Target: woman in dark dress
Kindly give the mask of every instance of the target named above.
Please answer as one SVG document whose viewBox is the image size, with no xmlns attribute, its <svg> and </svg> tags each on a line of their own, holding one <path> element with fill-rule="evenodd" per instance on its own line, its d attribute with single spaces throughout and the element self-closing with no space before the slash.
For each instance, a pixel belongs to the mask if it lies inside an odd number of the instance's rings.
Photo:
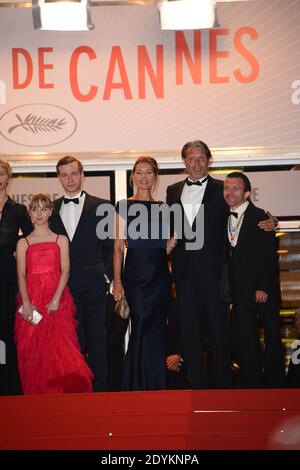
<svg viewBox="0 0 300 470">
<path fill-rule="evenodd" d="M 0 353 L 0 395 L 13 395 L 21 393 L 18 371 L 16 351 L 14 343 L 14 335 L 13 331 L 16 306 L 17 282 L 15 252 L 20 230 L 26 235 L 33 229 L 25 206 L 15 202 L 7 195 L 7 188 L 12 175 L 11 167 L 6 160 L 0 158 Z"/>
<path fill-rule="evenodd" d="M 158 166 L 156 160 L 150 157 L 140 157 L 135 163 L 131 177 L 136 189 L 134 196 L 126 201 L 120 201 L 117 210 L 118 214 L 117 218 L 114 257 L 114 283 L 113 294 L 116 301 L 120 300 L 125 294 L 130 308 L 131 328 L 131 334 L 125 359 L 123 381 L 123 390 L 157 390 L 166 388 L 166 370 L 165 366 L 166 340 L 165 334 L 166 320 L 170 299 L 170 278 L 167 260 L 167 254 L 175 245 L 175 239 L 167 240 L 163 233 L 163 222 L 157 212 L 161 203 L 153 199 L 152 192 L 158 177 Z M 124 270 L 123 283 L 121 277 L 124 247 L 124 231 L 127 242 L 127 251 Z"/>
</svg>

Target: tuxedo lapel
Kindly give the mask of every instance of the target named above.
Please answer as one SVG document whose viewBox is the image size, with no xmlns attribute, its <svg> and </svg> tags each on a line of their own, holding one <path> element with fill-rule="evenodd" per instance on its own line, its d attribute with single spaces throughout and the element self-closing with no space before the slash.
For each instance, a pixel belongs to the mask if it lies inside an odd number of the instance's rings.
<svg viewBox="0 0 300 470">
<path fill-rule="evenodd" d="M 59 214 L 63 200 L 63 197 L 59 197 L 61 198 L 56 199 L 53 204 L 54 208 L 53 212 L 54 212 L 55 216 L 57 214 Z"/>
<path fill-rule="evenodd" d="M 206 188 L 204 194 L 202 202 L 202 204 L 209 204 L 216 190 L 216 187 L 213 178 L 211 178 L 208 174 L 208 179 Z"/>
<path fill-rule="evenodd" d="M 61 218 L 60 213 L 61 206 L 63 202 L 63 197 L 60 198 L 54 201 L 54 208 L 52 218 L 54 222 L 56 231 L 61 234 L 62 234 L 68 237 L 68 235 L 65 227 Z"/>
<path fill-rule="evenodd" d="M 180 181 L 176 187 L 176 190 L 174 192 L 173 203 L 180 201 L 181 203 L 181 196 L 184 185 L 186 180 L 182 180 L 184 181 Z"/>
<path fill-rule="evenodd" d="M 193 222 L 192 227 L 194 231 L 196 227 L 196 220 L 199 215 L 199 212 L 201 208 L 202 205 L 205 211 L 206 204 L 207 206 L 211 200 L 214 193 L 216 189 L 214 184 L 214 180 L 209 176 L 208 175 L 208 179 L 206 187 L 204 193 L 203 197 L 202 202 L 198 209 L 194 219 Z"/>
<path fill-rule="evenodd" d="M 237 242 L 236 247 L 237 248 L 242 245 L 243 242 L 248 232 L 248 228 L 250 223 L 251 223 L 251 219 L 253 214 L 253 209 L 254 207 L 250 201 L 249 204 L 245 212 L 241 228 L 239 234 Z"/>
<path fill-rule="evenodd" d="M 90 194 L 85 193 L 85 199 L 81 215 L 76 228 L 75 231 L 72 241 L 73 243 L 76 238 L 76 236 L 85 225 L 86 220 L 87 220 L 91 205 L 92 205 L 92 200 L 89 195 Z"/>
</svg>

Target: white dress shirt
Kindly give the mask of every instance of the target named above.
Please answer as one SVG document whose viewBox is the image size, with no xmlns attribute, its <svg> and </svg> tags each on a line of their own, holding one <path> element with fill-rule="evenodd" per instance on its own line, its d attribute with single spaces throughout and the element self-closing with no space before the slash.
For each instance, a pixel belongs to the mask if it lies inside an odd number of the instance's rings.
<svg viewBox="0 0 300 470">
<path fill-rule="evenodd" d="M 231 208 L 229 209 L 233 212 L 236 212 L 238 215 L 237 219 L 234 215 L 230 215 L 228 219 L 228 238 L 231 245 L 231 246 L 235 247 L 237 243 L 244 217 L 244 214 L 249 204 L 249 201 L 245 201 L 242 205 L 235 209 Z"/>
<path fill-rule="evenodd" d="M 79 221 L 81 216 L 84 203 L 85 199 L 85 193 L 81 191 L 75 195 L 71 198 L 65 194 L 64 197 L 70 199 L 79 198 L 79 204 L 71 202 L 65 204 L 63 200 L 60 211 L 60 215 L 63 223 L 66 229 L 70 241 L 72 241 Z"/>
<path fill-rule="evenodd" d="M 189 186 L 185 183 L 181 195 L 181 200 L 185 213 L 190 225 L 192 226 L 194 220 L 198 212 L 202 202 L 207 184 L 207 179 L 201 186 L 195 185 Z M 198 181 L 203 180 L 207 178 L 207 175 Z M 188 178 L 189 182 L 191 180 Z"/>
</svg>

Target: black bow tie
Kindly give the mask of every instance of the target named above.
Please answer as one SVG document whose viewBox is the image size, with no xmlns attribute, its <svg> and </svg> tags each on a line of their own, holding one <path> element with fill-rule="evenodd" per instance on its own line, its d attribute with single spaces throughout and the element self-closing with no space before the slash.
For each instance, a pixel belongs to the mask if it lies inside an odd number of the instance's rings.
<svg viewBox="0 0 300 470">
<path fill-rule="evenodd" d="M 229 214 L 230 215 L 235 216 L 233 217 L 238 218 L 238 214 L 239 213 L 235 212 L 230 211 Z"/>
<path fill-rule="evenodd" d="M 75 204 L 79 204 L 79 199 L 84 193 L 84 191 L 81 191 L 81 193 L 79 197 L 78 199 L 78 197 L 74 198 L 68 198 L 64 197 L 63 200 L 64 204 L 68 204 L 69 202 L 73 202 Z"/>
<path fill-rule="evenodd" d="M 73 202 L 75 204 L 79 204 L 79 198 L 74 198 L 70 199 L 65 197 L 63 199 L 64 204 L 69 204 L 67 203 Z"/>
<path fill-rule="evenodd" d="M 207 177 L 205 178 L 201 181 L 202 182 L 198 181 L 194 182 L 187 179 L 186 182 L 187 185 L 190 186 L 194 185 L 201 186 L 202 186 L 203 183 L 207 181 L 208 177 Z"/>
</svg>

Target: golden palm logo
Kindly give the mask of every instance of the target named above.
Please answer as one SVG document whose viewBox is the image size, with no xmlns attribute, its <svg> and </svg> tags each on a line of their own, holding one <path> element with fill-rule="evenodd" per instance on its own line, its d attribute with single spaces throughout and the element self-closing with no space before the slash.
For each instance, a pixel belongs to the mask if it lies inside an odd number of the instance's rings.
<svg viewBox="0 0 300 470">
<path fill-rule="evenodd" d="M 57 105 L 45 103 L 29 103 L 29 104 L 17 106 L 5 112 L 0 118 L 0 136 L 9 141 L 23 147 L 47 147 L 58 144 L 67 140 L 77 131 L 77 119 L 70 111 Z"/>
<path fill-rule="evenodd" d="M 29 131 L 35 134 L 38 132 L 50 132 L 54 131 L 61 130 L 66 123 L 66 121 L 64 118 L 60 119 L 56 118 L 54 119 L 44 118 L 41 116 L 39 116 L 28 114 L 23 120 L 19 114 L 15 113 L 15 115 L 19 123 L 13 126 L 11 126 L 8 130 L 9 135 L 17 129 L 17 128 L 22 127 L 24 130 Z"/>
</svg>

